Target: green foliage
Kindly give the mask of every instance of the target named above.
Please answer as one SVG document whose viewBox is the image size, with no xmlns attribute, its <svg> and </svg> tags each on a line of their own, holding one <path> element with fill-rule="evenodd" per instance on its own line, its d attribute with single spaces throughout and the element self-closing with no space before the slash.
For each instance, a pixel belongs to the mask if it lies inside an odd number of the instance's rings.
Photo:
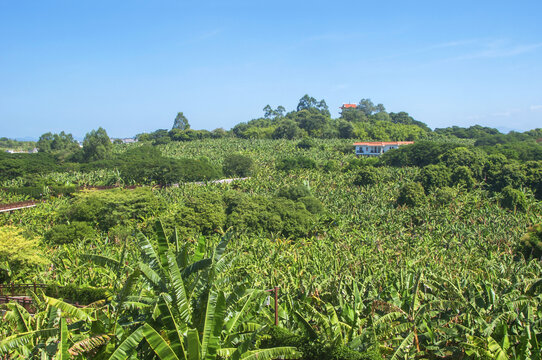
<svg viewBox="0 0 542 360">
<path fill-rule="evenodd" d="M 293 196 L 298 202 L 285 197 L 269 198 L 258 196 L 253 197 L 239 193 L 230 193 L 225 196 L 227 219 L 227 225 L 233 227 L 234 231 L 282 235 L 288 237 L 298 238 L 307 236 L 313 224 L 312 214 L 305 204 L 305 202 L 314 213 L 319 213 L 318 199 L 317 201 L 305 199 L 307 193 L 300 187 L 294 187 L 288 189 L 284 196 Z"/>
<path fill-rule="evenodd" d="M 33 199 L 43 199 L 52 196 L 70 196 L 74 194 L 78 189 L 74 186 L 58 186 L 52 185 L 50 186 L 44 185 L 42 186 L 37 186 L 15 187 L 4 188 L 3 190 L 9 193 L 23 195 Z"/>
<path fill-rule="evenodd" d="M 183 112 L 180 112 L 176 115 L 172 129 L 186 130 L 190 128 L 190 126 L 188 120 L 184 115 Z"/>
<path fill-rule="evenodd" d="M 412 207 L 422 206 L 426 201 L 426 197 L 423 186 L 418 182 L 410 182 L 402 186 L 399 191 L 399 195 L 396 201 L 397 205 Z"/>
<path fill-rule="evenodd" d="M 290 119 L 286 119 L 279 122 L 275 130 L 273 131 L 272 136 L 273 139 L 296 139 L 302 137 L 305 133 L 299 127 L 295 121 Z"/>
<path fill-rule="evenodd" d="M 281 197 L 296 201 L 300 198 L 304 197 L 308 197 L 312 195 L 311 194 L 310 190 L 306 185 L 300 184 L 296 184 L 296 185 L 284 187 L 279 190 L 277 194 L 278 197 Z"/>
<path fill-rule="evenodd" d="M 488 173 L 487 177 L 487 181 L 493 191 L 502 191 L 505 187 L 509 186 L 514 188 L 518 188 L 525 185 L 527 183 L 526 174 L 523 166 L 519 164 L 515 163 L 512 163 L 503 165 L 498 168 L 491 169 Z"/>
<path fill-rule="evenodd" d="M 87 223 L 78 221 L 74 221 L 69 224 L 62 224 L 56 225 L 47 232 L 44 237 L 47 242 L 54 245 L 58 245 L 71 243 L 76 242 L 82 242 L 89 239 L 93 238 L 98 235 L 95 230 Z"/>
<path fill-rule="evenodd" d="M 43 153 L 33 154 L 8 154 L 4 152 L 0 152 L 0 181 L 5 181 L 29 174 L 33 175 L 53 172 L 59 169 L 59 166 L 54 157 L 50 154 Z"/>
<path fill-rule="evenodd" d="M 102 300 L 107 300 L 111 295 L 110 293 L 111 289 L 103 288 L 97 288 L 89 286 L 77 286 L 73 284 L 63 285 L 65 286 L 59 286 L 55 284 L 48 284 L 44 291 L 45 295 L 71 302 L 76 302 L 82 305 L 87 305 Z"/>
<path fill-rule="evenodd" d="M 58 134 L 53 134 L 49 132 L 41 135 L 36 145 L 40 152 L 51 153 L 57 153 L 63 151 L 74 151 L 79 149 L 78 142 L 73 138 L 72 134 L 67 134 L 63 131 Z"/>
<path fill-rule="evenodd" d="M 519 247 L 519 251 L 527 258 L 542 258 L 542 224 L 537 224 L 530 227 L 527 232 L 520 240 Z"/>
<path fill-rule="evenodd" d="M 473 175 L 480 179 L 486 162 L 486 156 L 481 152 L 477 150 L 466 148 L 468 147 L 456 147 L 445 152 L 439 157 L 440 161 L 450 168 L 454 169 L 460 166 L 464 166 L 469 168 Z"/>
<path fill-rule="evenodd" d="M 277 166 L 277 170 L 284 171 L 288 172 L 293 170 L 304 169 L 314 169 L 316 166 L 316 162 L 310 158 L 305 156 L 298 156 L 292 157 L 284 158 L 278 161 Z"/>
<path fill-rule="evenodd" d="M 448 186 L 451 181 L 451 172 L 449 168 L 443 165 L 428 165 L 423 167 L 417 179 L 422 185 L 428 194 L 432 190 Z"/>
<path fill-rule="evenodd" d="M 457 191 L 456 191 L 452 188 L 445 186 L 440 188 L 439 188 L 434 192 L 435 199 L 438 204 L 442 206 L 450 204 L 457 196 Z"/>
<path fill-rule="evenodd" d="M 320 200 L 312 196 L 306 196 L 298 198 L 299 201 L 305 205 L 305 207 L 310 213 L 315 214 L 321 214 L 324 212 L 324 208 Z"/>
<path fill-rule="evenodd" d="M 384 165 L 393 166 L 414 166 L 423 167 L 431 164 L 435 164 L 439 162 L 440 156 L 453 149 L 459 146 L 458 144 L 450 143 L 443 143 L 427 141 L 420 141 L 408 146 L 403 146 L 398 149 L 384 153 L 381 157 L 381 161 Z"/>
<path fill-rule="evenodd" d="M 291 346 L 296 348 L 302 355 L 301 360 L 357 360 L 372 359 L 376 360 L 380 358 L 372 354 L 364 354 L 354 351 L 343 345 L 330 345 L 317 340 L 312 339 L 308 336 L 294 334 L 286 329 L 279 327 L 270 327 L 267 331 L 269 336 L 260 342 L 262 347 L 272 347 Z"/>
<path fill-rule="evenodd" d="M 448 136 L 452 136 L 465 139 L 478 139 L 486 137 L 489 135 L 496 135 L 501 133 L 495 128 L 483 127 L 479 125 L 475 125 L 468 128 L 464 128 L 456 126 L 445 128 L 440 128 L 434 129 L 435 133 Z"/>
<path fill-rule="evenodd" d="M 3 276 L 4 280 L 9 280 L 16 281 L 30 275 L 46 263 L 45 258 L 39 246 L 38 239 L 30 237 L 25 235 L 23 229 L 10 226 L 2 226 L 0 229 L 0 266 L 7 264 L 9 271 L 8 277 Z"/>
<path fill-rule="evenodd" d="M 526 162 L 525 184 L 531 188 L 534 192 L 535 196 L 538 200 L 542 200 L 542 161 L 538 161 L 534 162 Z"/>
<path fill-rule="evenodd" d="M 501 206 L 504 208 L 515 211 L 527 211 L 527 201 L 525 193 L 523 191 L 515 189 L 510 186 L 506 186 L 502 191 Z"/>
<path fill-rule="evenodd" d="M 476 183 L 476 181 L 470 168 L 466 166 L 458 166 L 453 168 L 451 176 L 451 184 L 456 185 L 462 186 L 467 189 L 472 189 Z"/>
<path fill-rule="evenodd" d="M 296 147 L 300 149 L 308 150 L 316 146 L 316 144 L 312 138 L 307 137 L 305 138 L 304 138 L 296 144 Z"/>
<path fill-rule="evenodd" d="M 93 130 L 86 134 L 83 143 L 83 156 L 86 161 L 92 161 L 104 159 L 109 155 L 113 146 L 107 133 L 104 128 L 99 127 L 97 130 Z"/>
<path fill-rule="evenodd" d="M 62 210 L 62 214 L 70 221 L 79 221 L 92 223 L 100 229 L 105 231 L 119 224 L 126 225 L 130 224 L 137 220 L 154 213 L 160 208 L 160 203 L 149 188 L 138 188 L 133 190 L 119 189 L 121 188 L 104 191 L 87 191 L 76 194 L 74 203 Z"/>
<path fill-rule="evenodd" d="M 382 177 L 378 169 L 372 166 L 365 166 L 360 168 L 355 177 L 353 183 L 358 186 L 367 186 L 374 185 L 382 181 Z"/>
<path fill-rule="evenodd" d="M 224 227 L 226 220 L 225 206 L 221 198 L 211 194 L 203 194 L 199 196 L 188 198 L 186 202 L 175 214 L 173 218 L 174 225 L 179 228 L 180 234 L 184 237 L 193 237 L 196 233 L 210 234 L 220 232 Z"/>
<path fill-rule="evenodd" d="M 228 176 L 247 177 L 251 175 L 253 170 L 254 164 L 253 160 L 249 157 L 241 154 L 231 154 L 224 157 L 223 170 L 224 175 Z"/>
<path fill-rule="evenodd" d="M 33 150 L 36 146 L 36 142 L 32 141 L 20 141 L 4 137 L 0 137 L 0 149 L 5 150 L 16 150 L 29 151 Z"/>
</svg>

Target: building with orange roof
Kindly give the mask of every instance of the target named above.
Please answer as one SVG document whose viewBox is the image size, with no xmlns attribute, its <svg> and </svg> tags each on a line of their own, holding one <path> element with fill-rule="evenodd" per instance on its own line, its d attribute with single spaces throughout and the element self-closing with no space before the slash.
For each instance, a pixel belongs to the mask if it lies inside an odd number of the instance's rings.
<svg viewBox="0 0 542 360">
<path fill-rule="evenodd" d="M 404 145 L 409 145 L 415 143 L 412 141 L 405 141 L 385 142 L 379 141 L 377 142 L 362 142 L 354 143 L 356 155 L 361 156 L 379 156 L 384 153 L 392 149 L 396 149 Z"/>
<path fill-rule="evenodd" d="M 344 110 L 345 109 L 355 109 L 357 108 L 357 104 L 343 104 L 340 108 Z"/>
</svg>

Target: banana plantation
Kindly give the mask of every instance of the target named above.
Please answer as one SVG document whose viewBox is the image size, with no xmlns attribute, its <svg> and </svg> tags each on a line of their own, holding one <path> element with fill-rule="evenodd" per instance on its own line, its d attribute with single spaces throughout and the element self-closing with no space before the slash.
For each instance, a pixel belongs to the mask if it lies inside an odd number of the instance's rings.
<svg viewBox="0 0 542 360">
<path fill-rule="evenodd" d="M 432 163 L 415 164 L 411 153 L 378 158 L 355 158 L 351 140 L 316 140 L 300 147 L 297 140 L 252 140 L 227 138 L 168 143 L 156 146 L 164 158 L 199 160 L 220 170 L 231 153 L 253 160 L 242 173 L 245 179 L 228 182 L 149 184 L 133 189 L 137 182 L 114 168 L 33 174 L 41 189 L 35 207 L 0 214 L 0 284 L 38 283 L 47 285 L 27 292 L 33 305 L 24 307 L 15 301 L 0 305 L 0 359 L 319 359 L 542 359 L 542 239 L 541 162 L 508 159 L 502 154 L 485 154 L 464 141 L 452 146 L 448 140 L 431 145 L 442 150 Z M 18 176 L 1 182 L 0 204 L 31 200 L 31 195 L 11 189 L 23 188 L 29 176 Z M 111 190 L 82 190 L 63 194 L 53 192 L 54 187 L 113 186 Z M 115 145 L 113 152 L 120 155 L 142 144 Z"/>
</svg>

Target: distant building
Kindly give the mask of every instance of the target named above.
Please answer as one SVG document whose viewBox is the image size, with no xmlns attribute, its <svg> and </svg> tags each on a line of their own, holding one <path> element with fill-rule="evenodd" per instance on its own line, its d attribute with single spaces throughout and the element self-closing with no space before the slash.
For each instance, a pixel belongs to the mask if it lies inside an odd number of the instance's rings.
<svg viewBox="0 0 542 360">
<path fill-rule="evenodd" d="M 346 109 L 355 109 L 357 108 L 357 104 L 344 104 L 339 108 L 343 110 Z"/>
<path fill-rule="evenodd" d="M 133 138 L 110 138 L 110 140 L 113 144 L 116 140 L 120 140 L 123 144 L 133 143 L 137 142 L 137 139 Z"/>
<path fill-rule="evenodd" d="M 18 150 L 10 149 L 6 150 L 6 152 L 11 154 L 26 153 L 37 153 L 38 151 L 38 149 L 36 148 L 31 149 L 33 150 Z"/>
<path fill-rule="evenodd" d="M 412 141 L 398 141 L 396 142 L 364 142 L 354 143 L 356 155 L 361 156 L 379 156 L 384 153 L 391 149 L 396 149 L 401 146 L 415 143 Z"/>
</svg>

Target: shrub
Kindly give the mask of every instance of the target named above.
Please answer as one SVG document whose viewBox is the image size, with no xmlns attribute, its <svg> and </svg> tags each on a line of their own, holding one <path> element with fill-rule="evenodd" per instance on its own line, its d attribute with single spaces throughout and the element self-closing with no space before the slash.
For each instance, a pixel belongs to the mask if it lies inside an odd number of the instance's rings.
<svg viewBox="0 0 542 360">
<path fill-rule="evenodd" d="M 223 167 L 223 171 L 224 175 L 229 176 L 233 176 L 246 177 L 252 175 L 253 165 L 254 165 L 253 161 L 250 157 L 239 154 L 232 154 L 227 156 L 224 160 Z"/>
<path fill-rule="evenodd" d="M 96 236 L 96 231 L 86 222 L 74 221 L 69 224 L 61 224 L 55 226 L 45 234 L 45 240 L 51 244 L 58 245 L 83 241 L 92 238 Z"/>
<path fill-rule="evenodd" d="M 455 198 L 457 194 L 455 190 L 449 187 L 443 187 L 441 188 L 436 190 L 435 194 L 435 198 L 436 202 L 440 205 L 446 205 L 452 202 L 454 198 Z"/>
<path fill-rule="evenodd" d="M 519 251 L 527 258 L 542 258 L 542 224 L 536 224 L 529 228 L 527 233 L 521 238 L 519 245 Z"/>
<path fill-rule="evenodd" d="M 4 226 L 0 228 L 0 264 L 8 264 L 10 271 L 4 273 L 3 277 L 5 281 L 13 280 L 17 280 L 24 277 L 41 266 L 46 262 L 40 249 L 39 244 L 37 239 L 28 237 L 23 234 L 23 230 L 12 226 Z"/>
<path fill-rule="evenodd" d="M 260 347 L 263 348 L 286 346 L 292 346 L 302 353 L 302 360 L 347 360 L 382 359 L 378 354 L 370 352 L 363 353 L 355 351 L 343 345 L 331 345 L 316 339 L 312 339 L 307 336 L 294 334 L 285 329 L 274 326 L 267 330 L 268 336 L 262 338 Z"/>
<path fill-rule="evenodd" d="M 510 186 L 506 186 L 502 191 L 501 207 L 515 211 L 525 211 L 527 208 L 527 202 L 525 194 L 521 191 L 513 188 Z"/>
<path fill-rule="evenodd" d="M 76 302 L 81 305 L 86 305 L 101 300 L 107 299 L 110 295 L 110 289 L 104 288 L 97 288 L 89 286 L 83 286 L 81 287 L 76 285 L 70 284 L 63 286 L 59 286 L 55 284 L 49 284 L 44 291 L 46 296 L 63 299 L 74 304 Z"/>
<path fill-rule="evenodd" d="M 360 169 L 354 179 L 353 183 L 358 186 L 372 185 L 376 184 L 379 180 L 379 170 L 376 168 L 372 166 L 365 166 Z"/>
<path fill-rule="evenodd" d="M 133 190 L 123 189 L 118 188 L 104 191 L 87 191 L 75 194 L 76 199 L 73 204 L 62 211 L 63 215 L 70 221 L 82 221 L 89 222 L 97 226 L 102 230 L 106 231 L 112 227 L 120 224 L 125 225 L 136 220 L 152 214 L 159 209 L 160 203 L 149 188 L 137 188 Z"/>
<path fill-rule="evenodd" d="M 469 167 L 463 166 L 457 166 L 452 172 L 451 177 L 451 181 L 453 185 L 458 185 L 463 186 L 467 189 L 472 189 L 476 182 L 473 176 L 472 172 Z"/>
<path fill-rule="evenodd" d="M 320 200 L 312 196 L 306 196 L 298 199 L 299 201 L 305 205 L 305 207 L 310 213 L 315 214 L 320 214 L 324 212 L 324 208 Z"/>
<path fill-rule="evenodd" d="M 421 184 L 417 182 L 412 182 L 404 185 L 400 188 L 399 195 L 396 201 L 398 205 L 405 205 L 410 207 L 414 207 L 422 205 L 426 202 L 426 197 L 425 192 Z"/>
<path fill-rule="evenodd" d="M 316 145 L 313 139 L 307 137 L 305 138 L 304 138 L 296 144 L 296 147 L 300 149 L 308 150 L 315 146 Z"/>
<path fill-rule="evenodd" d="M 340 166 L 339 162 L 335 160 L 327 160 L 322 167 L 322 169 L 326 172 L 334 172 L 338 170 L 339 170 Z"/>
<path fill-rule="evenodd" d="M 203 193 L 195 197 L 189 198 L 186 202 L 177 212 L 174 216 L 174 224 L 178 227 L 179 231 L 182 236 L 194 236 L 197 232 L 207 235 L 215 232 L 224 227 L 226 220 L 226 215 L 223 202 L 221 197 L 211 193 Z"/>
<path fill-rule="evenodd" d="M 418 177 L 418 180 L 422 185 L 427 193 L 435 189 L 444 187 L 449 185 L 451 178 L 451 173 L 449 169 L 445 166 L 441 165 L 426 165 L 421 171 Z"/>
<path fill-rule="evenodd" d="M 282 159 L 277 163 L 277 169 L 283 171 L 288 171 L 300 169 L 312 169 L 316 167 L 315 161 L 307 157 L 303 156 L 294 157 Z"/>
<path fill-rule="evenodd" d="M 468 167 L 474 175 L 478 178 L 480 178 L 483 170 L 487 161 L 485 154 L 479 150 L 469 148 L 465 147 L 457 147 L 447 151 L 439 157 L 440 161 L 444 163 L 447 167 L 454 168 L 464 166 Z"/>
<path fill-rule="evenodd" d="M 233 227 L 238 231 L 257 232 L 272 233 L 276 235 L 280 234 L 287 237 L 302 237 L 308 234 L 313 224 L 312 215 L 301 200 L 297 202 L 284 197 L 272 198 L 268 198 L 261 196 L 250 196 L 239 193 L 238 194 L 230 193 L 225 196 L 227 216 L 227 225 Z M 311 201 L 314 206 L 313 210 L 317 211 L 317 206 Z"/>
<path fill-rule="evenodd" d="M 499 169 L 488 173 L 487 180 L 490 186 L 493 191 L 502 191 L 505 187 L 510 186 L 514 188 L 518 188 L 525 185 L 527 181 L 526 173 L 522 165 L 513 163 L 511 164 L 507 164 L 503 166 Z"/>
<path fill-rule="evenodd" d="M 534 192 L 535 196 L 538 200 L 542 200 L 542 161 L 533 161 L 526 164 L 527 169 L 526 172 L 526 183 Z"/>
<path fill-rule="evenodd" d="M 276 196 L 285 198 L 296 201 L 300 198 L 305 197 L 310 197 L 311 193 L 308 187 L 302 184 L 299 184 L 295 185 L 281 188 Z"/>
</svg>

